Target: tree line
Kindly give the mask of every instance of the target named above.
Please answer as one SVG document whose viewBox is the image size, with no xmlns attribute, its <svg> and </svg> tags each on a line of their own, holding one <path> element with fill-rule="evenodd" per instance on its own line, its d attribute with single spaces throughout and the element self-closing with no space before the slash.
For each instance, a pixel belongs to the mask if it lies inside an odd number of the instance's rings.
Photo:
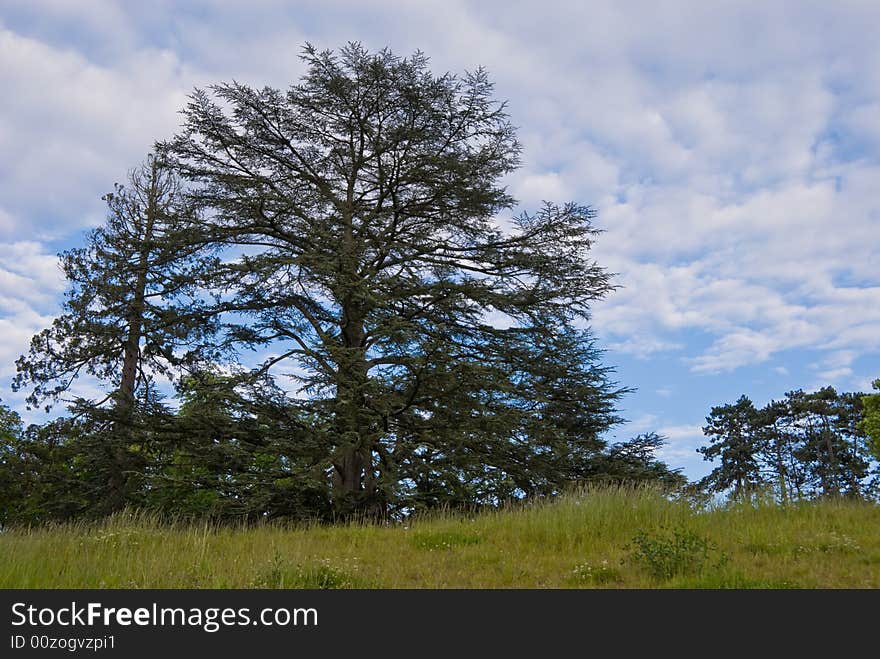
<svg viewBox="0 0 880 659">
<path fill-rule="evenodd" d="M 106 197 L 107 221 L 88 235 L 85 245 L 59 255 L 68 286 L 61 315 L 32 339 L 29 352 L 18 360 L 13 388 L 25 392 L 30 407 L 65 406 L 62 417 L 23 429 L 17 415 L 4 408 L 0 485 L 0 523 L 9 524 L 104 515 L 131 505 L 177 514 L 253 519 L 267 517 L 326 519 L 397 516 L 424 509 L 484 506 L 556 494 L 577 481 L 650 481 L 680 486 L 685 479 L 653 456 L 663 439 L 651 433 L 610 446 L 602 435 L 620 421 L 615 404 L 628 390 L 615 383 L 589 328 L 590 305 L 615 289 L 610 274 L 592 259 L 595 210 L 577 203 L 553 204 L 519 214 L 501 179 L 519 165 L 520 147 L 503 103 L 495 101 L 486 71 L 434 76 L 421 52 L 407 58 L 350 44 L 336 53 L 304 48 L 305 76 L 286 90 L 227 82 L 196 90 L 183 110 L 183 125 Z"/>
<path fill-rule="evenodd" d="M 880 459 L 880 394 L 841 392 L 827 386 L 814 392 L 788 391 L 781 400 L 772 400 L 763 407 L 756 407 L 748 396 L 743 395 L 736 402 L 712 407 L 703 430 L 711 443 L 698 449 L 705 459 L 719 463 L 706 477 L 691 485 L 691 489 L 709 493 L 727 493 L 738 502 L 769 495 L 782 503 L 820 497 L 842 497 L 874 500 L 880 492 L 880 476 L 875 463 Z M 873 386 L 880 391 L 880 379 Z"/>
</svg>

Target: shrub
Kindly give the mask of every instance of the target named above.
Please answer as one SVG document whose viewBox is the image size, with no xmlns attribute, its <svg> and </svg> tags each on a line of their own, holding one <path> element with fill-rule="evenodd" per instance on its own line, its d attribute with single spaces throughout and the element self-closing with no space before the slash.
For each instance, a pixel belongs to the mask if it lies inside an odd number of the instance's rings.
<svg viewBox="0 0 880 659">
<path fill-rule="evenodd" d="M 710 562 L 712 553 L 717 550 L 713 543 L 690 530 L 676 527 L 670 531 L 662 530 L 657 533 L 640 532 L 634 537 L 630 546 L 630 561 L 646 570 L 654 577 L 660 579 L 669 579 L 675 576 L 700 572 Z M 717 564 L 723 563 L 726 557 L 722 555 Z"/>
</svg>

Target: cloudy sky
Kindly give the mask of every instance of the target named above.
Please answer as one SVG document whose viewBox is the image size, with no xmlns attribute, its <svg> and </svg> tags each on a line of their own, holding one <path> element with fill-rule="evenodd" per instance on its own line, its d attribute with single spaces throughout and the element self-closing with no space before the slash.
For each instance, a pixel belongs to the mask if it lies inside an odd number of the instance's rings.
<svg viewBox="0 0 880 659">
<path fill-rule="evenodd" d="M 595 308 L 593 325 L 621 384 L 639 388 L 622 404 L 629 423 L 608 439 L 624 439 L 639 431 L 658 430 L 671 440 L 662 456 L 693 478 L 709 469 L 693 449 L 702 443 L 700 428 L 710 407 L 748 393 L 759 405 L 792 389 L 831 385 L 846 390 L 868 390 L 880 367 L 880 2 L 813 1 L 527 2 L 365 0 L 132 2 L 105 0 L 2 0 L 0 15 L 0 399 L 23 411 L 8 382 L 30 336 L 57 315 L 64 287 L 54 254 L 82 243 L 83 231 L 103 221 L 102 195 L 148 152 L 153 141 L 174 134 L 186 96 L 194 87 L 234 79 L 256 86 L 286 87 L 303 72 L 298 56 L 304 42 L 332 49 L 354 40 L 403 55 L 422 49 L 437 73 L 487 67 L 524 143 L 523 167 L 509 179 L 509 188 L 525 210 L 545 199 L 593 204 L 604 232 L 596 248 L 596 260 L 618 274 L 621 289 Z"/>
</svg>

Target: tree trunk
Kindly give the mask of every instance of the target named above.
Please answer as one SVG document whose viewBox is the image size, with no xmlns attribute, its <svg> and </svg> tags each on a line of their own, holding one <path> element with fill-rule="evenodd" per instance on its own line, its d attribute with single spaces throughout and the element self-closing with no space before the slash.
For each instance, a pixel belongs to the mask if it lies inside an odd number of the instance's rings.
<svg viewBox="0 0 880 659">
<path fill-rule="evenodd" d="M 110 448 L 110 472 L 108 482 L 108 494 L 107 507 L 111 510 L 117 510 L 125 506 L 129 464 L 128 453 L 132 438 L 132 430 L 135 402 L 135 394 L 137 370 L 140 356 L 140 341 L 142 332 L 144 292 L 146 276 L 145 272 L 139 272 L 136 280 L 128 323 L 128 332 L 124 348 L 122 372 L 115 408 L 114 421 L 113 444 Z"/>
<path fill-rule="evenodd" d="M 372 479 L 365 472 L 372 469 L 372 446 L 369 422 L 364 413 L 364 399 L 367 380 L 367 371 L 363 343 L 364 336 L 363 319 L 355 309 L 350 307 L 344 311 L 342 333 L 343 343 L 338 361 L 336 408 L 335 412 L 338 447 L 334 464 L 335 471 L 334 486 L 334 505 L 339 514 L 346 516 L 361 510 L 372 493 Z"/>
<path fill-rule="evenodd" d="M 146 284 L 149 267 L 150 252 L 157 211 L 158 179 L 158 165 L 154 162 L 151 170 L 147 204 L 136 265 L 127 321 L 127 333 L 123 351 L 123 364 L 115 407 L 113 442 L 110 452 L 110 467 L 107 508 L 115 511 L 125 505 L 129 477 L 129 445 L 131 444 L 137 374 L 140 358 L 140 343 L 143 331 Z"/>
<path fill-rule="evenodd" d="M 777 439 L 776 453 L 777 455 L 777 472 L 780 490 L 780 498 L 782 503 L 785 504 L 788 502 L 788 495 L 785 474 L 785 469 L 783 459 L 783 452 L 780 440 Z"/>
<path fill-rule="evenodd" d="M 832 496 L 836 497 L 840 495 L 837 460 L 832 442 L 832 436 L 830 431 L 826 427 L 825 434 L 825 441 L 829 475 L 828 481 L 829 485 L 829 492 Z"/>
</svg>

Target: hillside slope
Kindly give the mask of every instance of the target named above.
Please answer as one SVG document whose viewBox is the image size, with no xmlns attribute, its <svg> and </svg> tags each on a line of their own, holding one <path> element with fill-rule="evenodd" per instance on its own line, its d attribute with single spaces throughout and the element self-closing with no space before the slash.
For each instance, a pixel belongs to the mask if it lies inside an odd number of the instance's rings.
<svg viewBox="0 0 880 659">
<path fill-rule="evenodd" d="M 778 506 L 736 507 L 696 513 L 682 502 L 670 502 L 651 490 L 594 490 L 549 503 L 473 516 L 445 516 L 392 526 L 358 525 L 290 528 L 271 524 L 239 529 L 206 525 L 161 524 L 147 515 L 122 514 L 96 525 L 59 526 L 49 529 L 10 530 L 0 534 L 0 588 L 632 588 L 880 588 L 880 506 L 850 502 L 818 502 L 782 508 Z"/>
</svg>

